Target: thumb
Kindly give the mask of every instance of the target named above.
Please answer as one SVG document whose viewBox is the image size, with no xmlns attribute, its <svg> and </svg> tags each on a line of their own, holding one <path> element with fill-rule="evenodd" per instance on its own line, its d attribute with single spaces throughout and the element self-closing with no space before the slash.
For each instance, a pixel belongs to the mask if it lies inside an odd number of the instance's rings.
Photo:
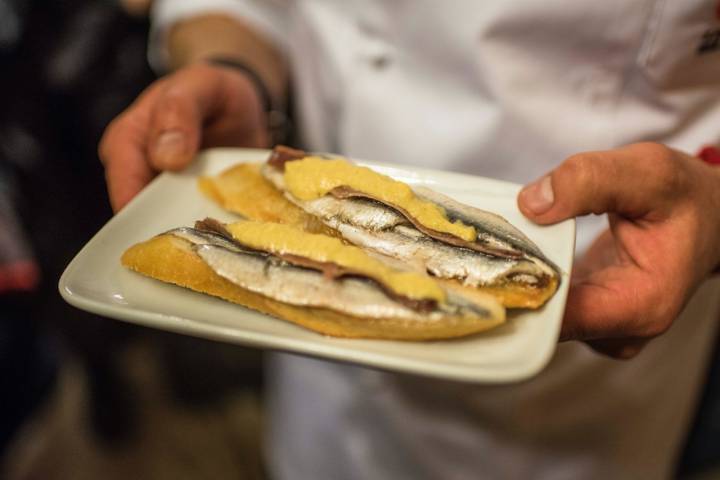
<svg viewBox="0 0 720 480">
<path fill-rule="evenodd" d="M 152 167 L 157 170 L 178 170 L 183 168 L 191 162 L 200 144 L 202 118 L 196 102 L 192 97 L 174 89 L 170 89 L 160 94 L 154 106 L 150 123 L 150 134 L 148 140 L 147 153 Z"/>
<path fill-rule="evenodd" d="M 611 151 L 582 153 L 568 158 L 555 170 L 523 188 L 518 197 L 518 205 L 523 214 L 537 223 L 544 224 L 555 223 L 569 218 L 590 214 L 616 213 L 629 218 L 639 218 L 663 209 L 683 190 L 682 170 L 678 153 L 662 145 L 649 143 L 634 145 Z"/>
</svg>

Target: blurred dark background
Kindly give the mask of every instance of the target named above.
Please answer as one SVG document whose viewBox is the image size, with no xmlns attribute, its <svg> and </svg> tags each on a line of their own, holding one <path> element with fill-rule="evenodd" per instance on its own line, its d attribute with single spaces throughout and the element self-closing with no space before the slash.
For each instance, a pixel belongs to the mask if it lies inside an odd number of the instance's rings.
<svg viewBox="0 0 720 480">
<path fill-rule="evenodd" d="M 260 478 L 259 443 L 260 352 L 130 326 L 82 312 L 64 303 L 57 291 L 58 278 L 71 259 L 112 214 L 106 195 L 103 170 L 95 150 L 104 129 L 155 77 L 146 61 L 149 1 L 64 1 L 0 0 L 0 251 L 0 445 L 4 460 L 0 478 L 31 479 L 130 478 Z"/>
<path fill-rule="evenodd" d="M 259 398 L 262 384 L 260 352 L 145 329 L 87 314 L 65 304 L 57 292 L 57 281 L 67 263 L 112 215 L 107 199 L 102 168 L 95 150 L 104 129 L 155 77 L 146 60 L 148 0 L 104 1 L 0 0 L 0 392 L 0 453 L 3 459 L 0 477 L 15 479 L 153 478 L 263 478 L 258 442 L 262 416 Z M 720 455 L 720 360 L 715 356 L 706 390 L 677 472 L 684 478 L 714 478 Z"/>
</svg>

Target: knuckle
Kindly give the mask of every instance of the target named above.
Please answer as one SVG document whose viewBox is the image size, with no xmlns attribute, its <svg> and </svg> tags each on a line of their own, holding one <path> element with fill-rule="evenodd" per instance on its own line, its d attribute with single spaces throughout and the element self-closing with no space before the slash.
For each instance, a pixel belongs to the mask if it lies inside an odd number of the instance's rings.
<svg viewBox="0 0 720 480">
<path fill-rule="evenodd" d="M 106 164 L 108 159 L 108 147 L 107 145 L 109 132 L 107 130 L 103 135 L 98 145 L 97 150 L 97 154 L 99 159 L 102 164 Z"/>
<path fill-rule="evenodd" d="M 101 163 L 105 165 L 111 160 L 111 152 L 119 132 L 122 128 L 124 119 L 122 114 L 111 121 L 106 128 L 99 142 L 97 152 Z"/>
<path fill-rule="evenodd" d="M 573 181 L 583 185 L 591 184 L 594 176 L 593 172 L 594 168 L 590 154 L 577 154 L 568 158 L 561 167 L 565 174 L 573 180 Z"/>
<path fill-rule="evenodd" d="M 175 90 L 191 83 L 200 82 L 213 82 L 223 75 L 223 68 L 206 62 L 197 62 L 186 66 L 178 70 L 166 78 L 166 88 L 170 90 Z"/>
<path fill-rule="evenodd" d="M 628 347 L 622 348 L 615 352 L 613 356 L 619 360 L 631 360 L 639 354 L 643 347 L 637 347 L 633 345 Z"/>
<path fill-rule="evenodd" d="M 195 113 L 187 93 L 182 87 L 175 85 L 170 85 L 162 94 L 153 109 L 153 118 L 156 129 L 162 130 L 180 127 L 193 119 Z"/>
<path fill-rule="evenodd" d="M 683 194 L 688 191 L 689 183 L 689 176 L 687 170 L 683 164 L 682 159 L 670 148 L 664 145 L 656 143 L 642 143 L 635 146 L 638 150 L 637 158 L 642 164 L 643 171 L 647 172 L 649 179 L 653 180 L 653 187 L 660 196 L 666 198 L 672 198 Z"/>
<path fill-rule="evenodd" d="M 175 92 L 171 90 L 163 95 L 160 100 L 154 111 L 155 117 L 166 121 L 173 120 L 177 120 L 180 115 L 182 114 L 183 110 L 181 103 L 183 97 Z"/>
<path fill-rule="evenodd" d="M 642 338 L 654 338 L 666 331 L 666 322 L 664 318 L 664 313 L 661 309 L 651 305 L 640 305 L 639 314 L 637 319 L 639 324 L 638 326 L 639 334 Z"/>
<path fill-rule="evenodd" d="M 671 293 L 662 289 L 658 289 L 650 295 L 648 297 L 642 306 L 646 314 L 642 316 L 641 326 L 639 331 L 641 337 L 650 339 L 661 335 L 668 331 L 679 311 L 673 296 Z"/>
<path fill-rule="evenodd" d="M 662 144 L 653 142 L 642 142 L 631 145 L 631 148 L 641 154 L 640 156 L 647 158 L 657 159 L 661 159 L 672 156 L 672 150 L 668 147 Z"/>
<path fill-rule="evenodd" d="M 183 72 L 177 72 L 165 82 L 160 91 L 159 99 L 165 102 L 168 98 L 181 97 L 186 94 L 186 86 L 187 80 L 185 75 L 182 75 Z"/>
<path fill-rule="evenodd" d="M 573 190 L 585 198 L 591 198 L 595 197 L 601 185 L 602 178 L 606 173 L 608 166 L 603 156 L 595 152 L 587 152 L 574 155 L 568 158 L 563 164 L 560 169 L 561 175 L 565 177 L 563 181 L 574 186 Z"/>
<path fill-rule="evenodd" d="M 642 329 L 640 335 L 643 338 L 647 338 L 649 339 L 657 337 L 665 333 L 671 327 L 672 320 L 668 315 L 664 314 L 652 315 L 645 319 L 645 325 Z"/>
</svg>

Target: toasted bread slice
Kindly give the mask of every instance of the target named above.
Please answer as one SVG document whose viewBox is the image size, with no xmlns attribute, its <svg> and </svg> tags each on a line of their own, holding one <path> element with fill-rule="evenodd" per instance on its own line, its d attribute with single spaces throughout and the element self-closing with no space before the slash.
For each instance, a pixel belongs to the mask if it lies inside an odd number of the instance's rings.
<svg viewBox="0 0 720 480">
<path fill-rule="evenodd" d="M 274 186 L 260 174 L 261 163 L 244 163 L 236 165 L 213 177 L 201 177 L 198 182 L 198 187 L 201 192 L 227 210 L 251 220 L 281 223 L 297 226 L 313 233 L 322 233 L 334 236 L 338 236 L 336 232 L 323 224 L 319 219 L 305 212 L 285 198 Z"/>
</svg>

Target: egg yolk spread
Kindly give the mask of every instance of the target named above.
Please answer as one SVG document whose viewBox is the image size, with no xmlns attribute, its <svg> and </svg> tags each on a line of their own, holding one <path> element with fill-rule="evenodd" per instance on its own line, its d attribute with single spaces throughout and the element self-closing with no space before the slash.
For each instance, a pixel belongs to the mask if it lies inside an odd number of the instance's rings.
<svg viewBox="0 0 720 480">
<path fill-rule="evenodd" d="M 432 230 L 447 233 L 471 242 L 476 240 L 476 232 L 474 228 L 459 221 L 450 222 L 442 208 L 436 204 L 418 198 L 407 184 L 398 181 L 365 167 L 355 165 L 343 159 L 334 159 L 330 160 L 319 157 L 310 156 L 299 160 L 290 161 L 285 164 L 284 180 L 287 190 L 298 199 L 308 201 L 323 197 L 336 187 L 348 187 L 363 193 L 382 202 L 402 209 L 417 222 Z"/>
<path fill-rule="evenodd" d="M 276 254 L 291 254 L 311 259 L 320 262 L 329 262 L 377 280 L 397 294 L 415 300 L 430 299 L 440 302 L 445 301 L 445 293 L 431 277 L 412 272 L 404 272 L 393 269 L 365 253 L 362 249 L 342 243 L 339 239 L 319 234 L 311 234 L 290 225 L 249 221 L 240 221 L 225 226 L 236 241 L 251 248 Z"/>
</svg>

